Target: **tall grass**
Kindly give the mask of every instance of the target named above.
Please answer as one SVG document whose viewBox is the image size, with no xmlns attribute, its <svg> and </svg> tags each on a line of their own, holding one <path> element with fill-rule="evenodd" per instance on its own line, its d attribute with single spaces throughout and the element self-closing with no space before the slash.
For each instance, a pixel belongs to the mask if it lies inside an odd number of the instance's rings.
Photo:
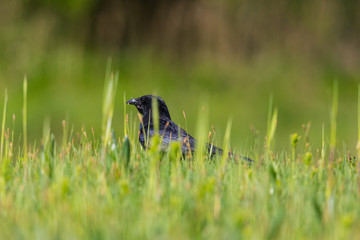
<svg viewBox="0 0 360 240">
<path fill-rule="evenodd" d="M 26 162 L 28 153 L 27 131 L 27 78 L 25 75 L 23 83 L 23 112 L 22 110 L 23 118 L 23 149 L 24 159 Z"/>
<path fill-rule="evenodd" d="M 282 152 L 274 152 L 273 145 L 276 140 L 277 110 L 269 109 L 267 138 L 256 154 L 255 165 L 249 166 L 226 161 L 227 155 L 209 157 L 204 149 L 190 157 L 182 158 L 180 144 L 176 142 L 170 145 L 167 152 L 161 152 L 161 136 L 153 137 L 147 151 L 140 147 L 137 138 L 137 124 L 126 122 L 124 126 L 124 136 L 120 142 L 111 130 L 116 88 L 116 75 L 110 75 L 105 84 L 103 106 L 103 121 L 101 139 L 96 139 L 96 135 L 83 128 L 77 132 L 70 130 L 64 125 L 65 144 L 56 142 L 55 137 L 51 132 L 49 119 L 44 122 L 43 138 L 40 145 L 28 149 L 28 158 L 26 170 L 20 161 L 24 155 L 25 147 L 9 155 L 11 142 L 7 130 L 3 131 L 4 137 L 4 156 L 0 173 L 0 236 L 5 239 L 115 239 L 249 239 L 345 239 L 359 235 L 360 213 L 359 169 L 343 154 L 341 160 L 325 166 L 320 162 L 329 160 L 325 152 L 328 145 L 323 127 L 323 136 L 321 153 L 299 145 L 314 144 L 305 137 L 296 136 L 291 140 L 297 145 L 291 145 Z M 207 112 L 200 108 L 198 138 L 207 141 Z M 223 148 L 226 153 L 230 148 L 231 120 L 226 127 Z"/>
<path fill-rule="evenodd" d="M 272 151 L 274 143 L 274 139 L 277 126 L 277 119 L 278 111 L 276 107 L 273 111 L 273 96 L 271 95 L 269 103 L 268 114 L 267 126 L 266 145 L 266 157 L 268 161 L 272 155 L 273 151 Z"/>
<path fill-rule="evenodd" d="M 358 159 L 360 159 L 360 83 L 358 86 L 358 140 L 357 145 L 358 155 Z"/>
<path fill-rule="evenodd" d="M 337 124 L 338 104 L 338 83 L 336 80 L 334 83 L 333 89 L 332 102 L 330 118 L 330 161 L 334 161 L 335 155 L 336 142 L 337 130 Z"/>
<path fill-rule="evenodd" d="M 1 129 L 1 135 L 0 152 L 0 165 L 3 158 L 3 153 L 4 143 L 5 129 L 6 117 L 7 105 L 8 99 L 7 90 L 5 90 L 4 102 L 3 115 Z"/>
<path fill-rule="evenodd" d="M 118 79 L 118 74 L 111 73 L 107 72 L 106 77 L 104 91 L 103 95 L 102 116 L 102 132 L 101 136 L 102 144 L 102 163 L 104 164 L 106 152 L 111 139 L 111 131 L 112 123 L 115 101 L 116 92 Z"/>
</svg>

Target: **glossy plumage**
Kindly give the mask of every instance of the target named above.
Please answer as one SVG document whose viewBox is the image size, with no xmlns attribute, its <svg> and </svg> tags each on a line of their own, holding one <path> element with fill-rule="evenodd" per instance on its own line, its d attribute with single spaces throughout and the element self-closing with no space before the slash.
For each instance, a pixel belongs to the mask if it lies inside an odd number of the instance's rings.
<svg viewBox="0 0 360 240">
<path fill-rule="evenodd" d="M 171 120 L 170 114 L 166 104 L 163 99 L 157 96 L 149 95 L 144 96 L 127 101 L 127 104 L 134 105 L 142 116 L 142 121 L 139 128 L 139 140 L 142 146 L 142 147 L 146 148 L 146 140 L 147 136 L 152 137 L 155 133 L 154 126 L 154 122 L 152 116 L 152 99 L 157 100 L 158 111 L 159 117 L 159 133 L 162 138 L 162 147 L 165 152 L 168 146 L 171 141 L 179 141 L 182 143 L 181 147 L 183 154 L 189 153 L 194 151 L 196 146 L 196 139 L 194 138 L 183 129 L 181 128 Z M 221 148 L 207 144 L 208 151 L 211 151 L 211 155 L 217 154 L 221 154 L 224 152 Z M 252 162 L 252 160 L 244 157 L 239 157 L 249 162 Z M 238 156 L 236 156 L 230 153 L 229 155 L 235 158 Z"/>
</svg>

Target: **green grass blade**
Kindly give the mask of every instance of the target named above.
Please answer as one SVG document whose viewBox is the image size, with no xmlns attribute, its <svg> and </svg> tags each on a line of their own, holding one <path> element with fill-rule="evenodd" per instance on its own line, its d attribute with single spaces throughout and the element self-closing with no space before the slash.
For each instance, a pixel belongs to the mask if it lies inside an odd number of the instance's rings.
<svg viewBox="0 0 360 240">
<path fill-rule="evenodd" d="M 23 83 L 23 148 L 24 160 L 27 160 L 28 151 L 27 134 L 27 93 L 28 87 L 27 78 L 25 75 Z"/>
<path fill-rule="evenodd" d="M 0 153 L 0 164 L 3 158 L 3 153 L 4 141 L 5 129 L 6 115 L 7 109 L 7 105 L 8 99 L 7 90 L 5 90 L 4 104 L 3 115 L 2 124 L 1 131 L 2 129 L 1 136 L 1 145 L 0 150 L 1 148 Z"/>
<path fill-rule="evenodd" d="M 156 97 L 155 97 L 152 100 L 152 112 L 153 110 L 152 114 L 154 129 L 155 133 L 158 134 L 159 132 L 159 115 L 158 102 Z M 154 94 L 155 96 L 156 96 L 156 94 Z"/>
<path fill-rule="evenodd" d="M 223 145 L 222 165 L 223 166 L 224 166 L 229 155 L 229 151 L 230 135 L 231 131 L 232 121 L 233 120 L 229 119 L 227 125 L 224 138 Z"/>
<path fill-rule="evenodd" d="M 269 100 L 268 112 L 267 123 L 267 136 L 271 135 L 270 134 L 271 122 L 273 111 L 273 96 L 271 93 Z"/>
<path fill-rule="evenodd" d="M 267 149 L 269 152 L 269 154 L 272 150 L 275 134 L 277 126 L 277 121 L 278 111 L 276 107 L 273 113 L 271 121 L 269 131 L 268 129 L 267 144 Z"/>
<path fill-rule="evenodd" d="M 358 159 L 360 159 L 360 83 L 358 86 L 358 138 L 357 147 L 358 155 Z"/>
<path fill-rule="evenodd" d="M 124 97 L 123 101 L 124 99 L 123 107 L 124 111 L 123 115 L 124 119 L 123 122 L 124 120 L 124 135 L 126 136 L 128 135 L 127 126 L 128 116 L 126 110 L 126 95 L 124 91 Z"/>
<path fill-rule="evenodd" d="M 330 126 L 331 124 L 330 131 L 330 145 L 333 150 L 336 146 L 336 141 L 337 127 L 337 123 L 338 105 L 338 81 L 335 81 L 333 87 L 332 104 L 331 111 L 331 115 Z"/>
<path fill-rule="evenodd" d="M 103 165 L 108 145 L 111 139 L 111 129 L 114 109 L 116 92 L 118 79 L 118 74 L 110 74 L 110 78 L 105 81 L 104 92 L 103 100 L 102 113 L 102 158 L 101 158 Z"/>
<path fill-rule="evenodd" d="M 208 114 L 207 107 L 203 106 L 206 104 L 202 104 L 200 108 L 199 107 L 197 126 L 196 136 L 195 138 L 197 139 L 195 155 L 196 156 L 196 160 L 194 161 L 198 161 L 199 164 L 198 164 L 200 168 L 203 168 L 203 165 L 205 153 L 205 148 L 207 140 L 206 133 L 207 133 L 208 125 Z"/>
</svg>

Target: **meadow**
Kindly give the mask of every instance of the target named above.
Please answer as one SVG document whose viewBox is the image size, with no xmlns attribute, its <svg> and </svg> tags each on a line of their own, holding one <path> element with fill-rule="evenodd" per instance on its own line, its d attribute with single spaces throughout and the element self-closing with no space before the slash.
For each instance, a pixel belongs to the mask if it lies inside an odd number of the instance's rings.
<svg viewBox="0 0 360 240">
<path fill-rule="evenodd" d="M 360 218 L 360 99 L 359 85 L 360 73 L 360 2 L 355 0 L 299 1 L 168 0 L 130 1 L 98 0 L 49 0 L 5 1 L 0 2 L 0 239 L 303 239 L 358 239 Z M 160 152 L 161 136 L 153 137 L 150 149 L 142 149 L 138 141 L 139 118 L 135 108 L 125 104 L 126 100 L 148 94 L 156 94 L 165 100 L 173 120 L 202 143 L 211 142 L 227 151 L 249 157 L 255 161 L 252 165 L 217 156 L 209 159 L 201 144 L 194 155 L 183 159 L 178 142 L 173 142 L 166 153 Z"/>
<path fill-rule="evenodd" d="M 320 142 L 312 142 L 309 137 L 311 124 L 305 124 L 301 132 L 289 132 L 288 145 L 280 151 L 274 147 L 277 140 L 278 110 L 271 97 L 268 102 L 268 115 L 263 124 L 266 129 L 265 139 L 256 135 L 250 143 L 240 149 L 231 142 L 232 122 L 229 118 L 222 138 L 210 133 L 209 112 L 199 104 L 195 136 L 202 142 L 215 141 L 227 151 L 231 150 L 254 159 L 255 164 L 237 163 L 223 155 L 210 159 L 200 146 L 193 156 L 183 159 L 179 143 L 173 142 L 166 153 L 160 153 L 161 136 L 153 137 L 149 150 L 142 149 L 137 139 L 138 120 L 132 109 L 128 109 L 123 100 L 122 125 L 121 133 L 112 130 L 116 97 L 122 100 L 123 96 L 116 96 L 119 77 L 108 70 L 104 87 L 100 130 L 83 128 L 78 131 L 67 121 L 62 121 L 62 133 L 54 135 L 48 119 L 44 121 L 42 139 L 37 142 L 28 138 L 29 116 L 35 113 L 28 110 L 28 81 L 23 81 L 22 114 L 9 121 L 8 97 L 5 92 L 1 133 L 0 178 L 0 239 L 246 239 L 346 239 L 358 236 L 360 220 L 360 166 L 354 151 L 349 151 L 346 145 L 341 146 L 337 143 L 338 107 L 338 83 L 333 84 L 330 117 L 330 130 L 325 132 L 324 125 L 315 131 L 322 132 Z M 21 129 L 14 129 L 14 121 L 21 122 Z M 357 120 L 360 127 L 360 110 Z"/>
</svg>

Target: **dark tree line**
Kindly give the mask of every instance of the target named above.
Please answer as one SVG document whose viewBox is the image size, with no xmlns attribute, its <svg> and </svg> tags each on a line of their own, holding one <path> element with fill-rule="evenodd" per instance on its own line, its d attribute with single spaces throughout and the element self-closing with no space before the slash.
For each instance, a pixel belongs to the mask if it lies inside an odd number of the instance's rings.
<svg viewBox="0 0 360 240">
<path fill-rule="evenodd" d="M 249 0 L 239 1 L 227 0 L 221 1 L 211 0 L 69 0 L 29 0 L 19 3 L 23 4 L 24 18 L 30 18 L 38 13 L 47 12 L 57 19 L 56 34 L 74 40 L 82 41 L 85 46 L 115 49 L 146 47 L 150 46 L 172 52 L 185 53 L 191 53 L 195 51 L 207 51 L 226 54 L 240 53 L 250 56 L 263 49 L 273 45 L 288 46 L 295 48 L 301 43 L 312 49 L 329 48 L 332 44 L 349 43 L 358 48 L 360 43 L 360 1 L 352 0 L 318 0 L 314 1 L 286 0 L 269 1 L 265 0 Z"/>
</svg>

